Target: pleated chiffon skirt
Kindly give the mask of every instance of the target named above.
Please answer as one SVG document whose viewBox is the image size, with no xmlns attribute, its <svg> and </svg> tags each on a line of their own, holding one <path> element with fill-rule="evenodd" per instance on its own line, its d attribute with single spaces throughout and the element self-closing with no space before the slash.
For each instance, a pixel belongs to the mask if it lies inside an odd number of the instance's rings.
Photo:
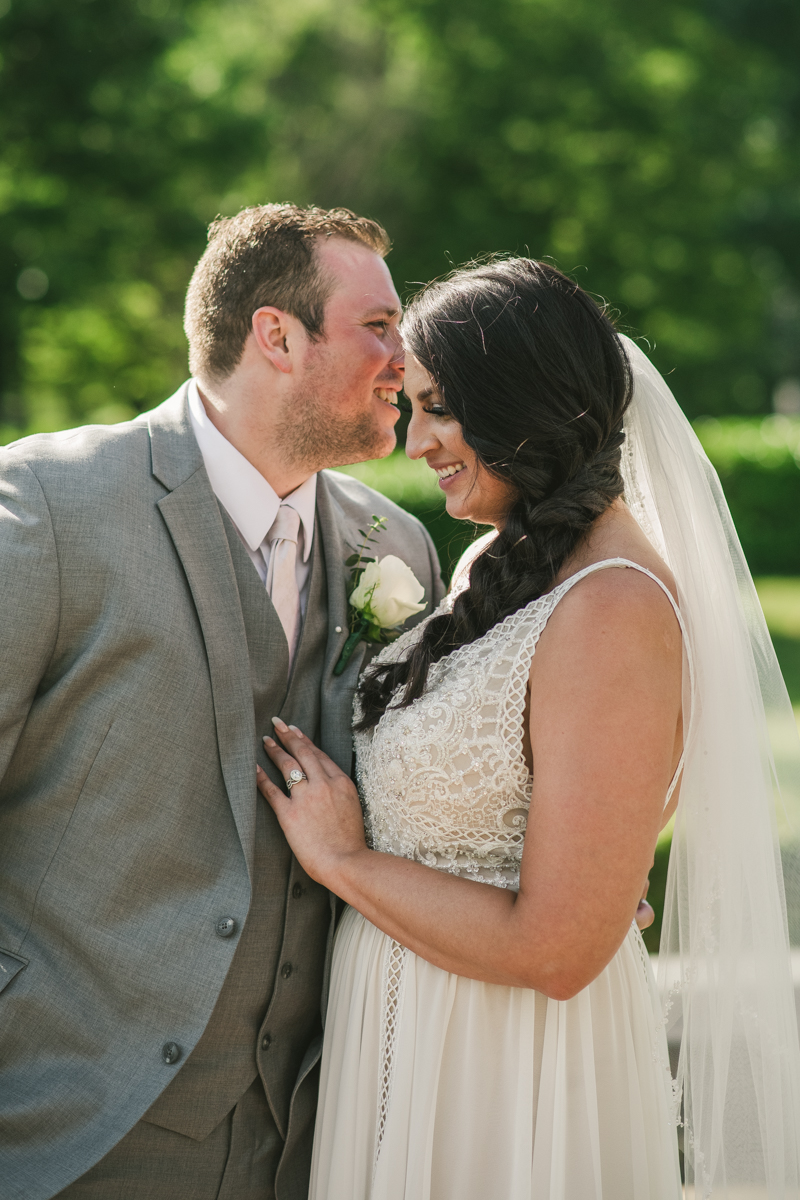
<svg viewBox="0 0 800 1200">
<path fill-rule="evenodd" d="M 477 982 L 443 971 L 399 946 L 349 907 L 337 932 L 322 1063 L 319 1105 L 309 1200 L 681 1200 L 681 1187 L 666 1040 L 649 962 L 638 930 L 633 926 L 612 962 L 592 984 L 569 1001 L 553 1001 L 535 991 Z"/>
</svg>

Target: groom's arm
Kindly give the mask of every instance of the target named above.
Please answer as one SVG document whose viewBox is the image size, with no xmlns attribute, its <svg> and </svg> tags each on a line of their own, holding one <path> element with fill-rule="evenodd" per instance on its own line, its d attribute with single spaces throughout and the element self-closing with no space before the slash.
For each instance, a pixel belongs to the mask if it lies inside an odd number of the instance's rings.
<svg viewBox="0 0 800 1200">
<path fill-rule="evenodd" d="M 54 652 L 58 630 L 59 604 L 59 574 L 54 534 L 47 503 L 38 479 L 16 451 L 0 450 L 0 780 L 4 776 L 40 683 Z"/>
</svg>

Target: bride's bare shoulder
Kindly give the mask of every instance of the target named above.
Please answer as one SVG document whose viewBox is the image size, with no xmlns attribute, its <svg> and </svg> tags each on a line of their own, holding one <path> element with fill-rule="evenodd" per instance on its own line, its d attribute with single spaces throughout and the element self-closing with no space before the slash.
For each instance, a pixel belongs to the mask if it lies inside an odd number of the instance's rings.
<svg viewBox="0 0 800 1200">
<path fill-rule="evenodd" d="M 595 524 L 589 535 L 559 573 L 556 583 L 561 583 L 586 568 L 609 559 L 620 558 L 634 563 L 655 575 L 667 588 L 677 603 L 678 597 L 676 582 L 671 570 L 650 542 L 624 503 L 618 500 Z M 594 572 L 575 586 L 583 591 L 616 592 L 620 589 L 632 589 L 645 595 L 652 593 L 656 596 L 664 594 L 642 572 L 608 569 Z"/>
<path fill-rule="evenodd" d="M 593 564 L 614 558 L 623 558 L 648 570 L 664 584 L 677 602 L 678 596 L 674 578 L 669 568 L 648 540 L 624 503 L 619 500 L 600 518 L 573 556 L 565 563 L 555 580 L 558 585 Z M 576 594 L 568 608 L 576 607 L 575 600 L 581 595 L 586 601 L 591 597 L 617 599 L 626 593 L 633 600 L 637 596 L 652 598 L 656 608 L 667 601 L 662 592 L 640 572 L 617 570 L 604 570 L 591 573 L 570 590 Z M 491 530 L 469 545 L 460 558 L 453 573 L 450 590 L 456 594 L 468 586 L 470 569 L 475 559 L 497 536 L 497 531 Z"/>
<path fill-rule="evenodd" d="M 670 674 L 680 667 L 681 632 L 673 607 L 663 589 L 642 570 L 610 567 L 590 572 L 573 584 L 555 607 L 542 636 L 537 654 L 541 668 L 552 655 L 559 663 L 565 656 L 584 663 L 616 656 L 631 669 L 641 666 L 650 671 L 658 661 Z M 625 508 L 624 511 L 610 512 L 594 537 L 590 536 L 559 577 L 560 584 L 596 563 L 619 558 L 644 568 L 659 580 L 677 602 L 677 591 L 673 575 Z"/>
</svg>

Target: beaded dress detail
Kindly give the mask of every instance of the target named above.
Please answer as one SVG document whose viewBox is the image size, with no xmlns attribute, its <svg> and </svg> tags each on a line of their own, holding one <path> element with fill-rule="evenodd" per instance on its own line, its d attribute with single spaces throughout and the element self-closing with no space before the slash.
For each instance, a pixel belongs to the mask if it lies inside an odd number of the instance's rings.
<svg viewBox="0 0 800 1200">
<path fill-rule="evenodd" d="M 431 665 L 425 694 L 412 705 L 383 719 L 375 730 L 356 735 L 357 779 L 364 807 L 368 839 L 374 849 L 423 862 L 430 866 L 499 886 L 517 888 L 532 783 L 522 752 L 523 716 L 530 663 L 535 645 L 554 602 L 549 595 L 510 615 L 478 640 Z M 419 625 L 383 651 L 376 661 L 382 664 L 403 657 L 423 627 Z M 438 612 L 452 605 L 452 597 L 447 597 Z"/>
<path fill-rule="evenodd" d="M 336 932 L 309 1200 L 518 1200 L 676 1200 L 681 1194 L 666 1042 L 646 952 L 636 927 L 600 977 L 570 1001 L 554 1001 L 532 991 L 478 982 L 443 971 L 402 947 L 348 907 Z M 595 564 L 501 621 L 482 637 L 431 665 L 424 693 L 406 709 L 387 710 L 376 727 L 355 737 L 358 783 L 371 847 L 495 887 L 517 889 L 532 785 L 522 748 L 528 674 L 539 637 L 558 602 L 577 581 L 595 569 L 638 565 L 617 559 Z M 374 663 L 402 658 L 424 629 L 424 622 L 384 649 Z M 437 611 L 453 604 L 451 593 Z"/>
</svg>

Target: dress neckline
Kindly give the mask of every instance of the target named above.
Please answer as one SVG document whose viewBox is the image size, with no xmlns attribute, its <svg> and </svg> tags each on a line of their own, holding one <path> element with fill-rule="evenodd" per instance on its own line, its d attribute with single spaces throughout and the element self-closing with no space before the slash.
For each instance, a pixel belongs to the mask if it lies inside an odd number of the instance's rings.
<svg viewBox="0 0 800 1200">
<path fill-rule="evenodd" d="M 478 643 L 507 624 L 511 624 L 523 614 L 554 598 L 553 608 L 576 583 L 598 570 L 612 568 L 627 568 L 636 570 L 652 579 L 660 588 L 671 604 L 680 628 L 689 672 L 690 717 L 694 694 L 694 674 L 693 663 L 686 629 L 679 605 L 665 583 L 649 569 L 632 560 L 617 556 L 593 563 L 572 575 L 550 590 L 509 614 L 473 642 L 460 646 L 448 657 L 453 658 L 470 646 Z M 667 791 L 664 808 L 669 804 L 683 770 L 688 734 L 687 730 L 680 759 Z M 441 604 L 446 603 L 453 594 L 449 593 Z"/>
</svg>

